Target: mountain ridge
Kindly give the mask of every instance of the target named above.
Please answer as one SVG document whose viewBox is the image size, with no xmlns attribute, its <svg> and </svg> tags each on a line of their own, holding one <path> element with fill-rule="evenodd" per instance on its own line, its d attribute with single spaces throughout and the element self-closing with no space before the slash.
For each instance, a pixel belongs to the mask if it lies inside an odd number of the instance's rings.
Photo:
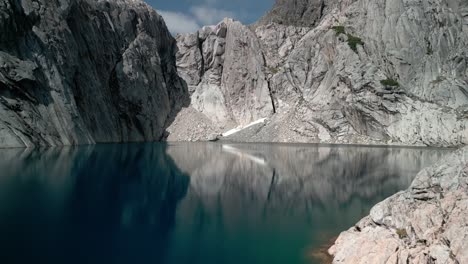
<svg viewBox="0 0 468 264">
<path fill-rule="evenodd" d="M 447 146 L 459 146 L 468 143 L 468 88 L 467 55 L 464 47 L 468 42 L 468 21 L 464 15 L 467 4 L 460 0 L 432 1 L 428 5 L 408 0 L 350 1 L 330 1 L 315 24 L 307 27 L 263 22 L 271 20 L 271 12 L 251 27 L 229 19 L 215 26 L 207 26 L 195 33 L 177 36 L 179 50 L 177 56 L 179 72 L 190 87 L 192 102 L 187 110 L 202 123 L 196 128 L 186 128 L 183 114 L 178 117 L 169 129 L 169 140 L 205 140 L 228 130 L 262 118 L 270 119 L 266 124 L 224 140 L 259 142 L 295 142 Z M 205 63 L 201 71 L 201 60 L 210 61 L 212 54 L 216 54 L 216 64 Z M 226 37 L 215 34 L 219 27 L 227 28 Z M 278 1 L 273 10 L 280 8 L 290 1 Z M 245 71 L 250 66 L 255 75 Z M 200 46 L 199 35 L 204 37 Z M 324 1 L 309 1 L 315 4 Z"/>
</svg>

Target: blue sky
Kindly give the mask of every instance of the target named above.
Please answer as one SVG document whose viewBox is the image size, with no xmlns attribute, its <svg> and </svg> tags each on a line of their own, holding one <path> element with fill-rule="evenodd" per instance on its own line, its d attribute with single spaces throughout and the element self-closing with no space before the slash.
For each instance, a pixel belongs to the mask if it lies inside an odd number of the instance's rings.
<svg viewBox="0 0 468 264">
<path fill-rule="evenodd" d="M 232 1 L 226 0 L 144 0 L 151 5 L 163 16 L 170 31 L 175 34 L 193 32 L 205 25 L 211 25 L 216 24 L 225 17 L 230 17 L 240 21 L 245 24 L 249 24 L 254 22 L 269 10 L 273 5 L 275 0 L 236 0 Z"/>
</svg>

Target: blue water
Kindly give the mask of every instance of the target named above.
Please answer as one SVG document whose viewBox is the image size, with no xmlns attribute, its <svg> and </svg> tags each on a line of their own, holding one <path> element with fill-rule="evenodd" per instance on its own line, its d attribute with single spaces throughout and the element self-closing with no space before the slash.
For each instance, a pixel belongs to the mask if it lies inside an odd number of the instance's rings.
<svg viewBox="0 0 468 264">
<path fill-rule="evenodd" d="M 408 187 L 418 171 L 440 159 L 448 151 L 438 149 L 300 145 L 194 143 L 105 145 L 59 148 L 42 150 L 12 149 L 0 150 L 0 263 L 115 263 L 119 264 L 142 263 L 205 263 L 319 263 L 324 261 L 316 257 L 318 249 L 366 215 L 372 206 L 394 193 Z"/>
</svg>

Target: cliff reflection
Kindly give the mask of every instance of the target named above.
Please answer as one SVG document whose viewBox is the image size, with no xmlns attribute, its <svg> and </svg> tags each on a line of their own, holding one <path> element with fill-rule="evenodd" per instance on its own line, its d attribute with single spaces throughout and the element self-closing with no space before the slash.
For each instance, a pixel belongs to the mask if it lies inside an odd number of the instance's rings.
<svg viewBox="0 0 468 264">
<path fill-rule="evenodd" d="M 262 250 L 248 253 L 250 248 L 260 248 L 267 252 L 284 252 L 285 248 L 296 246 L 299 250 L 306 245 L 318 245 L 351 225 L 366 214 L 373 205 L 400 190 L 407 188 L 418 171 L 441 158 L 445 151 L 426 149 L 359 147 L 351 146 L 280 145 L 266 144 L 201 144 L 195 145 L 173 144 L 168 147 L 168 153 L 180 169 L 190 175 L 190 185 L 187 195 L 181 203 L 178 212 L 178 221 L 182 222 L 177 230 L 180 242 L 178 251 L 192 252 L 189 259 L 195 263 L 201 263 L 208 257 L 199 253 L 215 249 L 225 262 L 230 259 L 242 261 L 249 257 L 259 263 L 266 257 L 261 255 Z M 214 239 L 212 235 L 223 239 L 223 243 L 214 247 L 205 242 Z M 282 254 L 275 257 L 275 263 L 292 263 L 296 261 L 289 258 L 281 259 Z M 179 256 L 179 262 L 187 261 L 183 257 Z M 234 241 L 242 240 L 242 246 Z"/>
<path fill-rule="evenodd" d="M 167 151 L 179 168 L 191 177 L 190 191 L 206 202 L 213 200 L 213 196 L 239 196 L 239 201 L 245 200 L 249 204 L 256 200 L 263 207 L 270 210 L 287 208 L 291 211 L 306 210 L 309 203 L 329 207 L 331 203 L 337 205 L 348 203 L 354 198 L 373 199 L 408 187 L 417 172 L 441 158 L 445 153 L 439 149 L 390 148 L 339 146 L 294 145 L 248 144 L 200 144 L 196 147 L 180 144 L 172 144 Z"/>
<path fill-rule="evenodd" d="M 114 263 L 119 264 L 142 263 L 192 264 L 203 263 L 303 263 L 307 253 L 354 223 L 368 212 L 373 205 L 399 190 L 406 188 L 419 170 L 437 160 L 446 152 L 442 150 L 393 148 L 374 148 L 338 146 L 253 144 L 182 143 L 178 144 L 146 144 L 108 145 L 40 150 L 0 150 L 0 263 Z"/>
<path fill-rule="evenodd" d="M 177 204 L 185 195 L 190 179 L 178 170 L 170 158 L 165 154 L 166 146 L 161 144 L 148 144 L 146 145 L 111 145 L 42 150 L 5 150 L 0 152 L 0 242 L 2 248 L 0 257 L 4 263 L 159 263 L 164 261 L 171 232 L 175 224 L 174 220 Z"/>
</svg>

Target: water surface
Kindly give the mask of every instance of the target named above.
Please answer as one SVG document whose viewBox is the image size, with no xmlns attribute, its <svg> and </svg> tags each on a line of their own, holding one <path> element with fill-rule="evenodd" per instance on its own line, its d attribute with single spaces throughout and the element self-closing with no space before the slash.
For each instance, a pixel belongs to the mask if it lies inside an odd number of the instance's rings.
<svg viewBox="0 0 468 264">
<path fill-rule="evenodd" d="M 448 151 L 437 149 L 301 145 L 194 143 L 106 145 L 60 148 L 43 150 L 17 149 L 0 150 L 0 263 L 115 263 L 119 264 L 142 263 L 192 264 L 243 263 L 321 263 L 312 256 L 312 252 L 366 215 L 372 206 L 396 192 L 407 188 L 418 171 L 440 159 Z"/>
</svg>

